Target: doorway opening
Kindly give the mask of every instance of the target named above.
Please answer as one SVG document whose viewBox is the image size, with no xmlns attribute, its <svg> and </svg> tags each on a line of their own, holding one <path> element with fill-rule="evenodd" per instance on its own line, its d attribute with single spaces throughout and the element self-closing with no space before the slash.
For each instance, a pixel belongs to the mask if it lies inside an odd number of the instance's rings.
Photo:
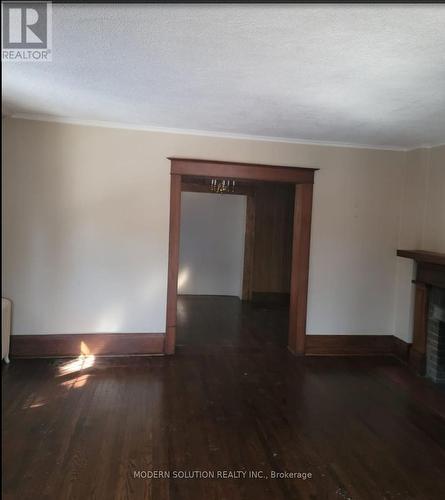
<svg viewBox="0 0 445 500">
<path fill-rule="evenodd" d="M 287 342 L 290 290 L 294 199 L 294 184 L 256 181 L 236 181 L 189 177 L 183 177 L 181 187 L 181 209 L 177 323 L 177 345 L 185 346 L 190 345 L 213 348 L 229 346 L 256 346 L 258 342 L 285 347 Z"/>
<path fill-rule="evenodd" d="M 171 158 L 170 236 L 169 253 L 169 269 L 165 353 L 174 354 L 178 324 L 190 332 L 208 331 L 213 326 L 218 328 L 225 324 L 225 335 L 240 336 L 241 330 L 239 321 L 256 322 L 261 326 L 267 324 L 268 318 L 261 318 L 261 311 L 269 311 L 280 326 L 276 330 L 284 332 L 288 348 L 295 354 L 305 354 L 306 315 L 313 180 L 315 169 Z M 190 316 L 200 317 L 201 328 L 191 320 Z M 267 336 L 259 336 L 267 342 Z M 181 239 L 181 216 L 183 234 Z"/>
</svg>

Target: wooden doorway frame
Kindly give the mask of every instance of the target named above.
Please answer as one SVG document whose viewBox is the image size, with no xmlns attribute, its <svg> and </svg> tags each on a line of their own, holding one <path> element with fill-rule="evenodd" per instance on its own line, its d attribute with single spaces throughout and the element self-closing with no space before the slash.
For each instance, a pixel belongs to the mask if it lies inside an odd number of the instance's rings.
<svg viewBox="0 0 445 500">
<path fill-rule="evenodd" d="M 177 303 L 177 286 L 179 267 L 179 255 L 182 177 L 228 178 L 249 181 L 283 182 L 295 185 L 295 190 L 290 293 L 288 347 L 292 353 L 300 355 L 305 354 L 306 334 L 307 299 L 309 267 L 311 223 L 314 173 L 319 169 L 219 161 L 170 157 L 171 165 L 170 218 L 168 267 L 166 333 L 164 353 L 174 355 L 176 338 Z"/>
</svg>

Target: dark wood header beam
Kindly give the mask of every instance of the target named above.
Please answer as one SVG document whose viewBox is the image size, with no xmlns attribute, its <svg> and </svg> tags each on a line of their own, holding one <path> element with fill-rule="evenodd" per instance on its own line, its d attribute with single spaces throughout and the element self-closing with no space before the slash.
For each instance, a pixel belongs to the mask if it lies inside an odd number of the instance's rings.
<svg viewBox="0 0 445 500">
<path fill-rule="evenodd" d="M 171 174 L 184 176 L 213 177 L 260 181 L 280 182 L 304 184 L 313 184 L 314 180 L 314 172 L 319 169 L 283 166 L 274 166 L 258 164 L 227 162 L 208 160 L 195 160 L 184 158 L 169 158 L 171 161 Z"/>
</svg>

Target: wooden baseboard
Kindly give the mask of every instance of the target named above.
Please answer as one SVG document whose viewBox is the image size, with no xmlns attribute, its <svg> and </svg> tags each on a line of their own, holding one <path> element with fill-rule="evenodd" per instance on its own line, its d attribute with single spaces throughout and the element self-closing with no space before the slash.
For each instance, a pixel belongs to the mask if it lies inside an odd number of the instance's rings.
<svg viewBox="0 0 445 500">
<path fill-rule="evenodd" d="M 290 302 L 290 293 L 257 292 L 252 292 L 251 300 L 252 304 L 260 306 L 281 307 L 288 307 Z"/>
<path fill-rule="evenodd" d="M 409 355 L 411 348 L 411 344 L 404 341 L 394 336 L 393 337 L 393 355 L 398 359 L 404 363 L 408 363 L 409 359 Z"/>
<path fill-rule="evenodd" d="M 63 357 L 74 357 L 83 354 L 91 354 L 99 356 L 146 355 L 164 354 L 164 347 L 165 335 L 161 333 L 101 333 L 99 334 L 67 334 L 45 335 L 12 335 L 10 345 L 11 357 L 18 358 Z"/>
<path fill-rule="evenodd" d="M 426 369 L 426 354 L 418 351 L 414 348 L 412 346 L 409 352 L 408 362 L 411 369 L 416 373 L 420 375 L 425 375 Z"/>
<path fill-rule="evenodd" d="M 391 335 L 308 335 L 306 338 L 306 347 L 305 354 L 309 356 L 358 356 L 387 355 L 394 356 L 404 362 L 408 359 L 409 344 Z"/>
<path fill-rule="evenodd" d="M 11 335 L 10 353 L 13 358 L 67 357 L 74 357 L 83 354 L 92 354 L 99 356 L 159 355 L 165 352 L 165 335 L 161 333 L 103 333 L 99 334 L 68 334 L 46 335 Z M 396 357 L 403 362 L 410 362 L 411 366 L 418 368 L 419 362 L 418 357 L 409 344 L 393 336 L 387 335 L 307 335 L 306 340 L 306 356 L 352 356 L 391 355 Z"/>
<path fill-rule="evenodd" d="M 341 355 L 385 355 L 392 354 L 393 344 L 393 337 L 389 335 L 308 335 L 306 338 L 306 355 L 332 356 Z"/>
</svg>

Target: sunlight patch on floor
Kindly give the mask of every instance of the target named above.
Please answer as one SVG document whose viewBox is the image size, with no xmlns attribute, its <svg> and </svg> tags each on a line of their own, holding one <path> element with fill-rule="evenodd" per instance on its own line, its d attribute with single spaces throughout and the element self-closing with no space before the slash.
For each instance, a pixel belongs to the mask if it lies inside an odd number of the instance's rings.
<svg viewBox="0 0 445 500">
<path fill-rule="evenodd" d="M 69 389 L 74 388 L 80 388 L 84 386 L 90 376 L 89 374 L 84 374 L 74 378 L 61 383 L 61 387 L 62 386 Z"/>
<path fill-rule="evenodd" d="M 82 354 L 77 358 L 67 362 L 58 367 L 58 376 L 62 376 L 78 372 L 85 369 L 92 367 L 95 363 L 95 356 L 92 354 Z"/>
</svg>

